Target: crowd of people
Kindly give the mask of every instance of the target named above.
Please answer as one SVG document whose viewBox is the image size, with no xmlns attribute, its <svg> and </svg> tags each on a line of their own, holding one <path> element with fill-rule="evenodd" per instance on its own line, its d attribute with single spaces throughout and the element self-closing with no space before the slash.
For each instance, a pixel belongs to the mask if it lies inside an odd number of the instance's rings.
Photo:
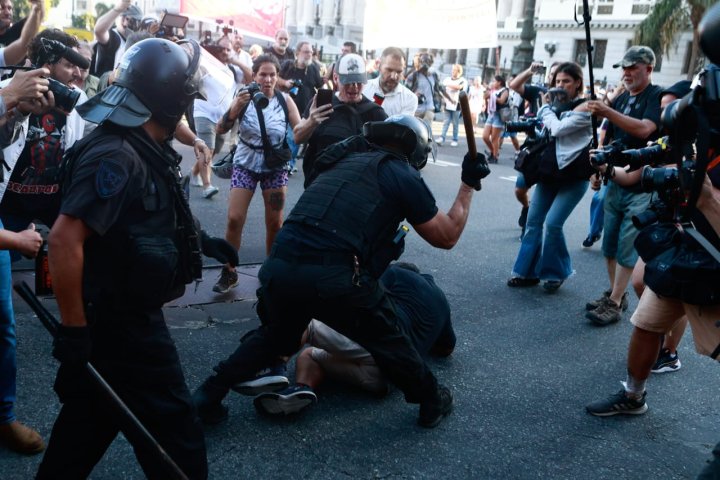
<svg viewBox="0 0 720 480">
<path fill-rule="evenodd" d="M 462 64 L 452 64 L 448 76 L 433 68 L 434 57 L 424 50 L 409 62 L 403 49 L 389 46 L 371 63 L 348 40 L 336 61 L 324 66 L 310 43 L 302 40 L 293 47 L 287 30 L 278 30 L 271 45 L 244 50 L 244 36 L 230 33 L 200 43 L 169 34 L 129 0 L 120 0 L 96 21 L 93 45 L 57 29 L 39 30 L 45 13 L 43 2 L 34 0 L 28 18 L 11 26 L 7 19 L 9 0 L 0 0 L 0 66 L 29 63 L 0 84 L 0 139 L 7 168 L 0 195 L 0 443 L 24 455 L 45 452 L 37 478 L 87 477 L 122 427 L 87 375 L 85 367 L 91 361 L 188 478 L 207 478 L 208 470 L 201 422 L 218 424 L 229 416 L 223 400 L 231 390 L 254 396 L 256 410 L 268 414 L 294 414 L 317 402 L 317 387 L 327 378 L 345 381 L 383 396 L 394 383 L 410 403 L 419 404 L 418 425 L 433 429 L 453 410 L 453 394 L 428 368 L 427 357 L 452 355 L 456 341 L 448 300 L 433 278 L 416 265 L 396 262 L 404 250 L 405 220 L 431 246 L 450 250 L 463 234 L 474 193 L 499 159 L 502 140 L 509 137 L 517 154 L 515 196 L 521 204 L 521 243 L 507 283 L 511 289 L 541 285 L 548 294 L 558 291 L 574 272 L 562 228 L 589 188 L 596 190 L 585 248 L 602 239 L 610 287 L 587 305 L 587 318 L 599 327 L 617 323 L 627 309 L 630 282 L 641 301 L 632 318 L 627 380 L 619 393 L 586 406 L 591 415 L 642 414 L 647 410 L 645 385 L 650 373 L 679 370 L 677 346 L 689 320 L 699 352 L 713 356 L 720 338 L 701 316 L 720 317 L 717 304 L 699 306 L 664 297 L 644 282 L 645 260 L 638 255 L 633 217 L 648 209 L 652 196 L 640 187 L 640 172 L 620 163 L 594 161 L 611 142 L 626 149 L 642 147 L 662 135 L 661 108 L 690 91 L 686 82 L 664 89 L 652 83 L 655 54 L 648 46 L 631 46 L 615 66 L 622 70 L 621 87 L 589 99 L 581 66 L 562 60 L 546 68 L 538 62 L 509 79 L 497 74 L 487 86 L 477 77 L 468 82 Z M 242 234 L 251 201 L 259 184 L 264 202 L 267 258 L 260 269 L 257 310 L 261 322 L 191 395 L 161 308 L 201 276 L 202 253 L 224 264 L 213 290 L 221 296 L 237 286 Z M 10 264 L 13 257 L 37 255 L 43 241 L 33 222 L 48 225 L 49 265 L 62 321 L 52 354 L 61 362 L 54 387 L 62 406 L 47 446 L 38 432 L 20 423 L 14 415 L 16 369 Z M 472 124 L 481 129 L 487 153 L 463 156 L 458 194 L 446 212 L 439 208 L 420 172 L 437 146 L 459 147 L 460 92 L 468 93 Z M 224 239 L 211 236 L 189 209 L 190 185 L 200 187 L 203 199 L 215 198 L 213 160 L 225 156 L 230 187 Z M 713 167 L 698 199 L 698 223 L 712 242 L 720 244 L 720 206 Z M 167 478 L 167 462 L 146 449 L 135 448 L 138 460 L 148 478 Z M 304 192 L 286 216 L 287 187 L 302 159 Z M 181 172 L 173 141 L 193 147 L 196 160 L 189 172 Z M 534 132 L 522 146 L 508 123 L 531 118 Z M 298 354 L 293 384 L 285 371 L 289 358 Z M 593 116 L 603 119 L 599 143 L 594 145 Z M 433 122 L 445 113 L 439 136 L 433 139 Z"/>
</svg>

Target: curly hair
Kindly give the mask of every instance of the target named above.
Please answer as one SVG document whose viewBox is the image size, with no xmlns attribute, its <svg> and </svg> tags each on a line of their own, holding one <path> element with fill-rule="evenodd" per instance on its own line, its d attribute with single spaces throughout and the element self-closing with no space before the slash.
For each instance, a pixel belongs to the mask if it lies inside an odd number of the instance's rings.
<svg viewBox="0 0 720 480">
<path fill-rule="evenodd" d="M 40 66 L 45 63 L 43 60 L 46 56 L 45 49 L 42 43 L 42 39 L 46 39 L 55 40 L 71 48 L 75 48 L 79 47 L 78 39 L 74 35 L 70 35 L 59 29 L 55 28 L 49 28 L 39 33 L 33 38 L 28 46 L 27 55 L 33 64 L 33 65 Z"/>
</svg>

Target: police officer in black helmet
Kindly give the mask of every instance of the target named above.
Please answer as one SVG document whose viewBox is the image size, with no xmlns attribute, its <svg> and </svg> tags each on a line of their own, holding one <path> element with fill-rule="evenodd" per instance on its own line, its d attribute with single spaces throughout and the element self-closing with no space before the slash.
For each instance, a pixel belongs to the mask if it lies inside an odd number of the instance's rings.
<svg viewBox="0 0 720 480">
<path fill-rule="evenodd" d="M 221 401 L 231 387 L 246 380 L 281 356 L 292 355 L 299 347 L 302 333 L 311 319 L 316 318 L 360 344 L 371 353 L 386 376 L 402 390 L 407 402 L 420 404 L 419 425 L 430 428 L 436 426 L 452 409 L 452 393 L 439 383 L 399 326 L 394 305 L 377 280 L 388 264 L 402 253 L 404 230 L 399 225 L 405 218 L 427 242 L 439 248 L 451 249 L 458 240 L 467 220 L 474 187 L 490 172 L 482 154 L 472 159 L 468 153 L 463 163 L 462 181 L 457 198 L 447 214 L 438 210 L 434 198 L 418 172 L 425 164 L 430 150 L 429 132 L 421 121 L 411 116 L 393 116 L 382 122 L 370 122 L 364 125 L 364 134 L 329 147 L 318 157 L 315 169 L 318 173 L 304 192 L 287 219 L 259 273 L 258 312 L 263 326 L 245 337 L 235 352 L 215 367 L 216 374 L 209 377 L 193 395 L 202 419 L 207 422 L 220 422 L 228 413 Z"/>
<path fill-rule="evenodd" d="M 49 235 L 49 264 L 62 322 L 52 353 L 61 363 L 54 387 L 63 405 L 55 425 L 37 478 L 86 478 L 119 431 L 118 419 L 98 392 L 90 385 L 83 366 L 90 360 L 189 479 L 200 479 L 208 477 L 204 436 L 192 404 L 174 344 L 161 312 L 162 304 L 183 294 L 185 284 L 200 277 L 201 260 L 200 245 L 204 253 L 238 263 L 231 246 L 198 232 L 179 181 L 178 166 L 180 157 L 167 143 L 188 104 L 199 97 L 197 68 L 200 47 L 192 42 L 182 46 L 155 37 L 135 44 L 123 55 L 115 84 L 77 109 L 84 119 L 100 124 L 92 133 L 76 144 L 68 154 L 68 172 L 64 180 L 61 212 Z M 158 457 L 148 450 L 136 447 L 136 455 L 147 478 L 172 478 Z"/>
</svg>

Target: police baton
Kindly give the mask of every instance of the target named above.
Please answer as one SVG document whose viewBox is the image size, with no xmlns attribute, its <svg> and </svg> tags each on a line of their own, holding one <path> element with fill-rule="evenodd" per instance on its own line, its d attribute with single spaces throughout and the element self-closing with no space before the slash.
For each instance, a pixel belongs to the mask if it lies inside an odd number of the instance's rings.
<svg viewBox="0 0 720 480">
<path fill-rule="evenodd" d="M 85 367 L 93 383 L 105 396 L 118 415 L 118 421 L 121 430 L 133 447 L 155 452 L 168 471 L 170 478 L 181 480 L 188 480 L 188 478 L 157 441 L 153 437 L 112 388 L 91 364 L 87 363 Z M 39 300 L 25 281 L 14 283 L 14 289 L 35 313 L 45 328 L 49 331 L 53 338 L 57 337 L 60 324 Z"/>
<path fill-rule="evenodd" d="M 459 96 L 459 101 L 461 109 L 468 148 L 469 153 L 471 158 L 475 159 L 477 156 L 477 149 L 474 134 L 474 121 L 470 109 L 468 97 L 465 91 L 460 91 Z M 477 190 L 480 190 L 481 184 L 479 179 L 477 185 L 478 186 Z"/>
</svg>

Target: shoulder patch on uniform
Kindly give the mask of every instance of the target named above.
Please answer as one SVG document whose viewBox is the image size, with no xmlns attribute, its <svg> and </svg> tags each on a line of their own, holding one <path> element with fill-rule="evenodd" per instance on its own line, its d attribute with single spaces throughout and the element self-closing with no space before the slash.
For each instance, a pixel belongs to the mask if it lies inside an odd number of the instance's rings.
<svg viewBox="0 0 720 480">
<path fill-rule="evenodd" d="M 122 190 L 127 182 L 129 177 L 127 170 L 123 164 L 115 160 L 102 159 L 100 162 L 96 175 L 96 189 L 97 193 L 101 198 L 106 199 L 111 198 Z"/>
</svg>

